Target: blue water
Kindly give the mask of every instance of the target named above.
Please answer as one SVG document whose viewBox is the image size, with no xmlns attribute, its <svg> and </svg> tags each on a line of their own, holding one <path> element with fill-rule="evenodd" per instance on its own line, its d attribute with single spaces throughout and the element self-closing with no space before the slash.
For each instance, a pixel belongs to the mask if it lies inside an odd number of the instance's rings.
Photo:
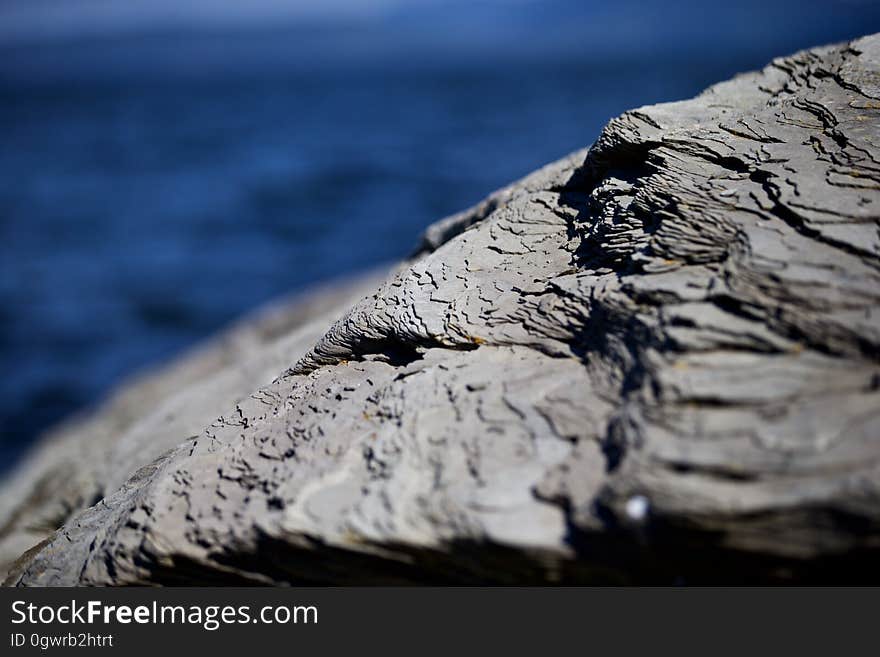
<svg viewBox="0 0 880 657">
<path fill-rule="evenodd" d="M 198 33 L 182 32 L 69 39 L 0 46 L 0 469 L 12 462 L 43 428 L 98 399 L 125 375 L 170 357 L 261 303 L 329 277 L 350 273 L 407 255 L 428 222 L 472 204 L 493 189 L 593 140 L 607 119 L 632 106 L 687 97 L 740 70 L 758 67 L 774 55 L 880 28 L 880 12 L 873 3 L 843 3 L 782 3 L 761 26 L 743 10 L 724 23 L 724 8 L 705 14 L 681 13 L 681 22 L 663 23 L 664 4 L 649 4 L 654 25 L 637 22 L 623 29 L 640 8 L 632 2 L 617 14 L 586 12 L 584 3 L 560 3 L 568 12 L 547 13 L 537 6 L 503 23 L 491 10 L 461 28 L 446 13 L 405 15 L 365 26 L 296 26 Z"/>
</svg>

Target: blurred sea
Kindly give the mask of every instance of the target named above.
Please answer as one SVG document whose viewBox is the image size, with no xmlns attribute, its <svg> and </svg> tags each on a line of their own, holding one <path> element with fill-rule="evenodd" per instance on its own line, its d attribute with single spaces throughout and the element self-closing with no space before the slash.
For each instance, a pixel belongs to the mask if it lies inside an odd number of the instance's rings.
<svg viewBox="0 0 880 657">
<path fill-rule="evenodd" d="M 736 6 L 626 2 L 613 9 L 590 2 L 500 3 L 447 3 L 391 12 L 370 20 L 171 29 L 16 39 L 0 44 L 0 470 L 9 465 L 41 429 L 96 400 L 125 375 L 170 357 L 255 306 L 323 279 L 347 274 L 407 255 L 429 222 L 472 204 L 497 187 L 594 140 L 606 120 L 632 106 L 690 97 L 711 83 L 796 49 L 879 29 L 877 2 L 749 2 Z"/>
</svg>

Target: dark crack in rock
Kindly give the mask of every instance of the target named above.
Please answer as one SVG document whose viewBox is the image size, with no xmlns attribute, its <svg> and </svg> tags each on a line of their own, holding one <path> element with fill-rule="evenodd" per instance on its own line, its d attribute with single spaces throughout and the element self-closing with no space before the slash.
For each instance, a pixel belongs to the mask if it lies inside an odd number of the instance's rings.
<svg viewBox="0 0 880 657">
<path fill-rule="evenodd" d="M 243 368 L 257 355 L 280 376 L 250 394 L 208 386 L 198 371 L 143 401 L 120 429 L 113 407 L 52 442 L 4 495 L 2 540 L 22 550 L 42 538 L 10 568 L 10 585 L 233 583 L 428 583 L 880 581 L 880 343 L 880 35 L 842 45 L 806 51 L 712 87 L 694 100 L 640 108 L 611 121 L 593 147 L 544 168 L 471 209 L 432 225 L 414 257 L 331 326 L 289 331 L 285 349 L 258 350 L 238 361 Z M 156 424 L 156 412 L 170 404 L 187 422 Z M 196 411 L 189 399 L 201 389 L 215 402 Z"/>
</svg>

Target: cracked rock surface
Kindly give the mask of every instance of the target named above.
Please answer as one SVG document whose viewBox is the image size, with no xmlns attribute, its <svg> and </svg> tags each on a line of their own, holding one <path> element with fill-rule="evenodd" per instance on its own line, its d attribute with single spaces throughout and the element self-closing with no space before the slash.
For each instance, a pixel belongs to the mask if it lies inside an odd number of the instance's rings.
<svg viewBox="0 0 880 657">
<path fill-rule="evenodd" d="M 639 108 L 611 121 L 593 146 L 545 167 L 468 210 L 429 227 L 419 252 L 383 282 L 364 281 L 291 312 L 299 318 L 238 352 L 220 343 L 151 380 L 122 391 L 120 399 L 47 442 L 0 495 L 0 550 L 7 561 L 27 550 L 10 568 L 7 583 L 18 585 L 194 584 L 863 581 L 880 581 L 880 184 L 880 35 L 803 52 L 713 87 L 693 100 Z"/>
</svg>

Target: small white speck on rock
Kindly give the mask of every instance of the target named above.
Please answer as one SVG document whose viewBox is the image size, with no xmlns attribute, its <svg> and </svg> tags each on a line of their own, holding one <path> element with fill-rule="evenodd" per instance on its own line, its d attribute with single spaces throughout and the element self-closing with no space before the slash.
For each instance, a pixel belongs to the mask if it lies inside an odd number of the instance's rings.
<svg viewBox="0 0 880 657">
<path fill-rule="evenodd" d="M 639 522 L 643 521 L 647 516 L 650 511 L 650 503 L 647 497 L 643 495 L 634 495 L 627 500 L 625 507 L 626 514 L 631 520 Z"/>
</svg>

